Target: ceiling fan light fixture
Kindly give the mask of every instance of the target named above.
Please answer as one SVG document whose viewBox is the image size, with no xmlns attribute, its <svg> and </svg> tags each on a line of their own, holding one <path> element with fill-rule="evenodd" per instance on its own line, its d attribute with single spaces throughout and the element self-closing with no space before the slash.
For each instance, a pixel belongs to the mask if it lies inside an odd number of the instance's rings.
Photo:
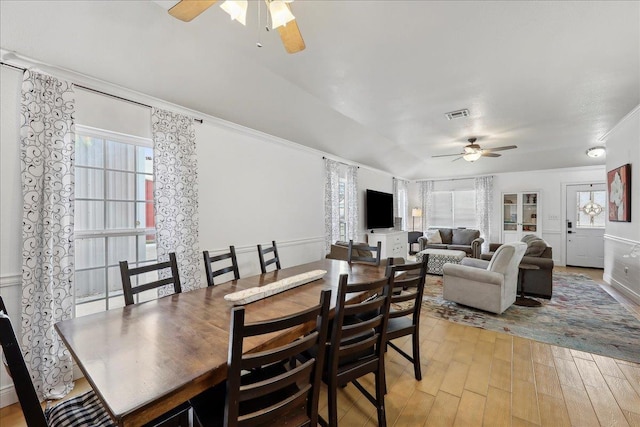
<svg viewBox="0 0 640 427">
<path fill-rule="evenodd" d="M 248 4 L 248 0 L 227 0 L 219 6 L 227 13 L 230 15 L 231 19 L 237 21 L 246 27 L 246 19 Z"/>
<path fill-rule="evenodd" d="M 468 162 L 473 162 L 477 160 L 482 156 L 482 152 L 480 151 L 474 151 L 476 152 L 471 152 L 463 155 L 463 159 Z"/>
<path fill-rule="evenodd" d="M 586 151 L 586 154 L 590 157 L 595 158 L 603 156 L 606 152 L 606 148 L 603 146 L 598 146 L 590 148 Z"/>
<path fill-rule="evenodd" d="M 269 3 L 269 9 L 271 17 L 272 23 L 272 29 L 275 29 L 281 26 L 285 26 L 289 22 L 295 19 L 295 17 L 285 2 L 281 0 L 271 0 Z"/>
</svg>

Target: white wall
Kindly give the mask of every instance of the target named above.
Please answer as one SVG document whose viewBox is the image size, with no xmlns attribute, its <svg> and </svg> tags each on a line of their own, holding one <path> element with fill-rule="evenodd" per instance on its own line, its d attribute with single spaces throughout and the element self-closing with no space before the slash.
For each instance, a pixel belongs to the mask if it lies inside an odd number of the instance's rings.
<svg viewBox="0 0 640 427">
<path fill-rule="evenodd" d="M 629 253 L 635 245 L 640 245 L 640 105 L 632 111 L 613 129 L 609 132 L 605 139 L 607 149 L 606 170 L 609 171 L 627 163 L 631 163 L 631 222 L 611 222 L 607 220 L 605 232 L 605 262 L 604 277 L 606 281 L 640 304 L 640 257 L 628 257 Z"/>
<path fill-rule="evenodd" d="M 586 167 L 509 173 L 494 174 L 493 214 L 491 222 L 491 242 L 501 242 L 501 208 L 502 193 L 521 191 L 540 191 L 540 204 L 542 223 L 542 236 L 553 249 L 554 262 L 559 265 L 565 265 L 566 199 L 565 193 L 567 184 L 605 182 L 605 170 L 604 166 Z M 467 189 L 473 188 L 473 181 L 465 179 L 436 181 L 434 185 L 435 190 Z M 422 206 L 419 197 L 418 184 L 414 182 L 411 186 L 410 195 L 410 206 Z"/>
</svg>

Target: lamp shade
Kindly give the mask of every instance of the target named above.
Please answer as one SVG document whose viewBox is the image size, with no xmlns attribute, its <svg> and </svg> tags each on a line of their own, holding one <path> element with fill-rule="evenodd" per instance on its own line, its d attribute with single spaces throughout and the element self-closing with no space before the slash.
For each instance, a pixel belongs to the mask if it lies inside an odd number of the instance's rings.
<svg viewBox="0 0 640 427">
<path fill-rule="evenodd" d="M 219 6 L 227 13 L 229 14 L 232 20 L 235 20 L 242 24 L 246 26 L 246 17 L 248 5 L 248 0 L 227 0 Z"/>
<path fill-rule="evenodd" d="M 285 25 L 296 18 L 294 16 L 285 2 L 281 0 L 271 0 L 269 4 L 269 9 L 271 17 L 272 23 L 272 28 L 275 29 L 281 26 Z"/>
<path fill-rule="evenodd" d="M 412 217 L 421 217 L 422 215 L 422 209 L 418 208 L 413 208 L 412 211 Z"/>
</svg>

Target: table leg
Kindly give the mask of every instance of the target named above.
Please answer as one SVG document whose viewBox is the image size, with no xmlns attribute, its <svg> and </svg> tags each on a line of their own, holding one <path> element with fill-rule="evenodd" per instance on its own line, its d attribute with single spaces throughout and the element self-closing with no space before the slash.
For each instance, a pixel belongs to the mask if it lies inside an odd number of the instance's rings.
<svg viewBox="0 0 640 427">
<path fill-rule="evenodd" d="M 541 302 L 525 296 L 525 281 L 527 269 L 522 270 L 522 279 L 520 296 L 517 297 L 514 304 L 519 306 L 534 307 L 538 307 L 542 305 Z"/>
</svg>

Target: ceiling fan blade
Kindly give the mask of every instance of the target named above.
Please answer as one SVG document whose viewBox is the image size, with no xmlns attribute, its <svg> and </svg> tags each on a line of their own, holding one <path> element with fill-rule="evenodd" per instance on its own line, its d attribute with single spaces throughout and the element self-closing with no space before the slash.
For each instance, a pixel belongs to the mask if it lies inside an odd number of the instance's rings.
<svg viewBox="0 0 640 427">
<path fill-rule="evenodd" d="M 455 154 L 437 155 L 430 156 L 433 158 L 444 157 L 457 156 L 461 156 L 465 154 L 466 153 L 455 153 Z"/>
<path fill-rule="evenodd" d="M 174 17 L 185 22 L 189 22 L 199 15 L 215 3 L 218 0 L 181 0 L 181 1 L 169 9 L 168 13 Z"/>
<path fill-rule="evenodd" d="M 463 156 L 459 156 L 461 157 L 458 157 L 455 159 L 451 161 L 454 162 L 463 158 Z"/>
<path fill-rule="evenodd" d="M 509 146 L 505 146 L 492 148 L 482 149 L 485 151 L 491 152 L 509 150 L 519 148 L 515 145 L 511 145 Z"/>
<path fill-rule="evenodd" d="M 299 52 L 305 49 L 306 46 L 302 37 L 298 26 L 296 20 L 292 20 L 285 25 L 277 28 L 286 51 L 291 54 Z"/>
<path fill-rule="evenodd" d="M 482 155 L 482 157 L 499 157 L 502 155 L 500 154 L 488 152 L 483 152 Z"/>
</svg>

